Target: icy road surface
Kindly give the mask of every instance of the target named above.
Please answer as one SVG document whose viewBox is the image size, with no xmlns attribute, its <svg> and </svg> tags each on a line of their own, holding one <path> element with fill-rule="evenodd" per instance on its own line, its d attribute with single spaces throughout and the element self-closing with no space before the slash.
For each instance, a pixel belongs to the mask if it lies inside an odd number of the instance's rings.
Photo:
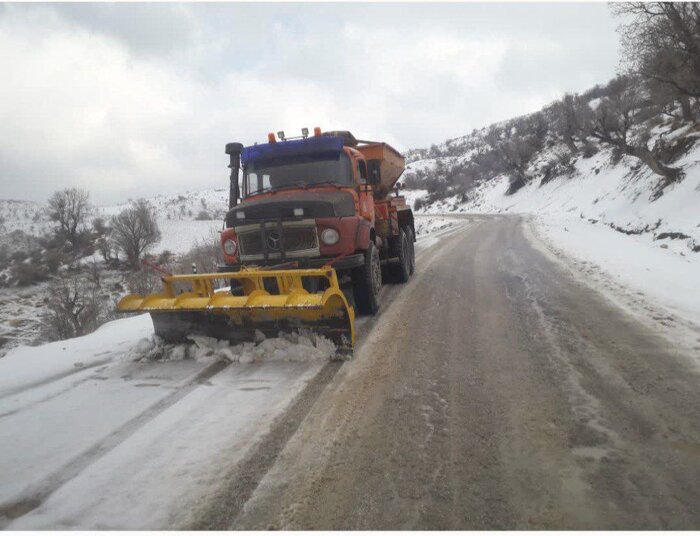
<svg viewBox="0 0 700 536">
<path fill-rule="evenodd" d="M 275 464 L 263 471 L 251 464 L 228 475 L 229 487 L 201 511 L 196 528 L 291 529 L 697 529 L 700 525 L 700 379 L 697 364 L 700 334 L 695 331 L 695 347 L 685 350 L 664 335 L 662 323 L 652 330 L 554 262 L 531 244 L 519 217 L 473 217 L 469 226 L 444 238 L 420 257 L 416 275 L 383 310 L 377 327 L 365 334 L 354 360 L 344 364 L 284 446 L 269 441 L 259 446 L 260 455 L 277 452 Z M 241 506 L 238 478 L 252 478 L 261 480 Z"/>
</svg>

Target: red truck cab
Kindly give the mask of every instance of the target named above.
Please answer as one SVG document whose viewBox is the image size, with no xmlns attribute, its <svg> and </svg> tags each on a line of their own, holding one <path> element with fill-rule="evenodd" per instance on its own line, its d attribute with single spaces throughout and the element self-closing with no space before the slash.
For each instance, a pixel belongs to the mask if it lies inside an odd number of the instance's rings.
<svg viewBox="0 0 700 536">
<path fill-rule="evenodd" d="M 340 275 L 348 275 L 351 280 L 362 276 L 363 267 L 376 272 L 376 265 L 403 263 L 403 272 L 413 270 L 413 242 L 415 238 L 412 212 L 401 197 L 388 195 L 404 169 L 403 157 L 387 144 L 374 142 L 358 142 L 349 132 L 337 131 L 322 134 L 318 128 L 314 136 L 291 140 L 276 141 L 272 135 L 268 143 L 242 148 L 240 155 L 242 174 L 240 178 L 232 155 L 232 194 L 221 240 L 226 265 L 220 270 L 237 271 L 242 266 L 270 266 L 292 264 L 304 268 L 332 265 Z M 368 259 L 369 250 L 371 256 L 376 256 L 377 260 Z M 376 286 L 382 282 L 368 281 Z"/>
</svg>

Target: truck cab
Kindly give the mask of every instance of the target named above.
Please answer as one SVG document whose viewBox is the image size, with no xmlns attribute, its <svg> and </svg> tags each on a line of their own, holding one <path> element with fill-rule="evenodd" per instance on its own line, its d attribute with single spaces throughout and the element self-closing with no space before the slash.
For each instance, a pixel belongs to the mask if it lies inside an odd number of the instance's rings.
<svg viewBox="0 0 700 536">
<path fill-rule="evenodd" d="M 374 287 L 368 291 L 376 294 L 381 283 L 381 265 L 403 264 L 401 272 L 410 274 L 413 269 L 413 243 L 415 236 L 412 211 L 399 196 L 389 196 L 390 190 L 404 170 L 404 158 L 389 145 L 379 142 L 360 142 L 347 131 L 322 132 L 317 128 L 311 137 L 277 140 L 271 133 L 266 144 L 257 144 L 241 149 L 240 158 L 242 173 L 239 180 L 234 154 L 232 158 L 232 193 L 221 239 L 225 263 L 220 270 L 235 271 L 244 266 L 266 266 L 294 265 L 303 268 L 330 266 L 350 280 L 365 279 L 365 284 Z M 378 304 L 359 308 L 375 312 Z M 380 273 L 366 274 L 367 270 Z"/>
</svg>

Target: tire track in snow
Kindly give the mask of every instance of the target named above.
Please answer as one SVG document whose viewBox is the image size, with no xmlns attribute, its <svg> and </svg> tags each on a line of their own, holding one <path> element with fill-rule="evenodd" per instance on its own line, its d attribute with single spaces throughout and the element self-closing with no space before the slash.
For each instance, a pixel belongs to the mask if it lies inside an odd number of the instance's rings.
<svg viewBox="0 0 700 536">
<path fill-rule="evenodd" d="M 232 524 L 261 481 L 276 461 L 278 456 L 312 408 L 318 398 L 325 388 L 342 366 L 343 361 L 329 361 L 307 385 L 288 408 L 276 419 L 270 430 L 234 469 L 224 477 L 225 483 L 214 497 L 211 507 L 205 509 L 186 530 L 215 530 L 228 529 Z M 227 508 L 219 508 L 224 503 Z"/>
<path fill-rule="evenodd" d="M 46 385 L 58 381 L 67 377 L 87 371 L 112 362 L 113 358 L 111 357 L 106 359 L 100 360 L 93 363 L 70 370 L 58 373 L 40 380 L 24 384 L 15 388 L 8 389 L 0 394 L 0 400 L 19 394 L 23 393 L 32 389 Z"/>
<path fill-rule="evenodd" d="M 343 361 L 331 361 L 320 370 L 293 402 L 275 421 L 270 430 L 257 444 L 252 447 L 246 457 L 225 476 L 225 482 L 216 494 L 209 498 L 208 503 L 196 516 L 195 520 L 184 529 L 189 530 L 230 530 L 242 510 L 289 441 L 297 431 L 326 387 L 332 380 L 343 365 Z M 374 327 L 378 325 L 389 306 L 406 285 L 387 284 L 382 286 L 381 295 L 382 306 L 377 314 L 371 317 L 361 317 L 356 320 L 356 352 Z M 469 223 L 462 223 L 436 233 L 441 238 L 471 226 Z M 417 260 L 428 258 L 432 250 L 440 242 L 439 240 L 416 252 Z M 424 238 L 435 236 L 431 234 Z"/>
<path fill-rule="evenodd" d="M 201 371 L 191 380 L 176 390 L 156 402 L 144 411 L 134 417 L 99 441 L 39 483 L 32 486 L 23 493 L 21 498 L 0 504 L 0 528 L 4 527 L 9 522 L 30 512 L 40 506 L 50 495 L 134 434 L 150 421 L 185 397 L 204 383 L 229 366 L 230 362 L 215 362 Z"/>
</svg>

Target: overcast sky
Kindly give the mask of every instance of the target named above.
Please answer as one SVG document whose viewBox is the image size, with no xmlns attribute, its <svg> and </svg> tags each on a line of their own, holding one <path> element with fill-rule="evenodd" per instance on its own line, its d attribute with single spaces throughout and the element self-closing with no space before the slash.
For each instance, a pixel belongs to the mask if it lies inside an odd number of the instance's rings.
<svg viewBox="0 0 700 536">
<path fill-rule="evenodd" d="M 604 3 L 336 4 L 0 4 L 0 197 L 44 201 L 53 191 L 72 185 L 90 190 L 94 202 L 104 204 L 158 193 L 227 186 L 225 143 L 265 141 L 267 131 L 298 132 L 301 127 L 350 130 L 358 137 L 386 140 L 400 149 L 425 146 L 467 133 L 474 128 L 536 110 L 568 91 L 580 91 L 614 77 L 619 57 L 616 21 Z"/>
</svg>

